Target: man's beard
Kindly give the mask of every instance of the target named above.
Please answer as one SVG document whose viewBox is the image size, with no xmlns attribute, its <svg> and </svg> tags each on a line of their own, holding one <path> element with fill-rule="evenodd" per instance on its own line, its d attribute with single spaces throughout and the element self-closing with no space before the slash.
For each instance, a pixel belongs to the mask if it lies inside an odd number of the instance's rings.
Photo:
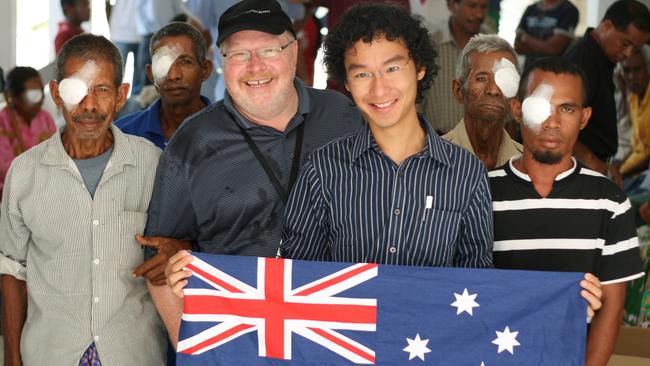
<svg viewBox="0 0 650 366">
<path fill-rule="evenodd" d="M 534 151 L 533 154 L 533 158 L 538 162 L 543 164 L 552 165 L 556 164 L 560 162 L 562 158 L 562 155 L 558 153 L 554 153 L 549 151 Z"/>
</svg>

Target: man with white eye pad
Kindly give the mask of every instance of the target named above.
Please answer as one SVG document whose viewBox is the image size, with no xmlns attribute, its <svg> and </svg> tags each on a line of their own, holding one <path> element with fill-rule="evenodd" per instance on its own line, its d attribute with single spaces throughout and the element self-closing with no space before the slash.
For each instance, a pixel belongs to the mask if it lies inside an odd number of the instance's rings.
<svg viewBox="0 0 650 366">
<path fill-rule="evenodd" d="M 514 157 L 505 165 L 489 173 L 493 204 L 494 230 L 494 245 L 493 260 L 496 268 L 529 270 L 585 272 L 595 275 L 602 283 L 602 307 L 595 312 L 588 332 L 587 365 L 605 365 L 613 351 L 620 324 L 627 281 L 643 276 L 632 208 L 624 193 L 606 177 L 585 167 L 571 155 L 579 133 L 587 125 L 592 109 L 584 106 L 587 87 L 583 71 L 567 59 L 552 57 L 534 61 L 522 76 L 518 98 L 511 101 L 513 113 L 521 125 L 523 141 L 523 154 Z M 582 296 L 589 300 L 589 289 L 583 284 Z M 592 276 L 589 282 L 598 283 Z"/>
<path fill-rule="evenodd" d="M 144 280 L 133 277 L 131 271 L 143 261 L 144 255 L 134 236 L 143 233 L 160 150 L 144 139 L 124 134 L 111 123 L 126 99 L 130 85 L 122 83 L 123 71 L 122 58 L 115 45 L 102 36 L 82 34 L 66 42 L 57 56 L 55 80 L 49 81 L 52 99 L 61 111 L 66 124 L 50 138 L 17 157 L 12 164 L 5 181 L 0 219 L 0 271 L 2 278 L 5 359 L 6 365 L 162 365 L 166 350 L 161 323 Z"/>
<path fill-rule="evenodd" d="M 489 171 L 506 163 L 511 157 L 522 152 L 522 146 L 512 139 L 504 128 L 507 121 L 511 116 L 509 100 L 516 95 L 519 85 L 519 73 L 516 54 L 510 43 L 495 35 L 480 34 L 471 38 L 459 57 L 456 76 L 452 84 L 452 91 L 457 101 L 463 105 L 464 115 L 456 127 L 442 137 L 466 149 L 480 159 Z"/>
<path fill-rule="evenodd" d="M 152 36 L 150 47 L 152 63 L 146 66 L 146 73 L 148 77 L 155 85 L 160 97 L 145 110 L 126 115 L 115 122 L 116 126 L 120 128 L 123 132 L 146 138 L 160 148 L 164 149 L 174 133 L 185 119 L 198 112 L 210 104 L 210 100 L 200 94 L 201 85 L 208 77 L 212 71 L 212 62 L 206 58 L 206 45 L 204 39 L 198 30 L 186 22 L 172 22 L 162 28 Z"/>
</svg>

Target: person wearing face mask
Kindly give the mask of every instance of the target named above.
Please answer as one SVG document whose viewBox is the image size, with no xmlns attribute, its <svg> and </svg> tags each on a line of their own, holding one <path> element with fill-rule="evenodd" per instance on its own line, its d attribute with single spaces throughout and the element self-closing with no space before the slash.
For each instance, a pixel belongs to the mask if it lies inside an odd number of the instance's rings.
<svg viewBox="0 0 650 366">
<path fill-rule="evenodd" d="M 43 102 L 43 83 L 37 70 L 30 67 L 16 67 L 7 74 L 6 88 L 4 91 L 7 104 L 0 112 L 0 194 L 4 185 L 5 176 L 9 167 L 16 156 L 50 137 L 57 129 L 50 114 L 46 111 L 41 109 Z"/>
</svg>

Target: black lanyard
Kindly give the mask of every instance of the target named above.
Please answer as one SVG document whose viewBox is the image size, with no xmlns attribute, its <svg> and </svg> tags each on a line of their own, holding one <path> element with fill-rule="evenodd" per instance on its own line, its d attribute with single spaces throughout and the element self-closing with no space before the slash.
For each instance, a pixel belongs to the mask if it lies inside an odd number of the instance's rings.
<svg viewBox="0 0 650 366">
<path fill-rule="evenodd" d="M 258 161 L 263 168 L 272 184 L 285 205 L 287 204 L 289 195 L 297 178 L 300 166 L 300 159 L 303 141 L 304 128 L 305 120 L 297 127 L 297 133 L 291 170 L 287 190 L 283 188 L 281 183 L 272 170 L 268 162 L 245 129 L 235 122 L 245 140 Z"/>
</svg>

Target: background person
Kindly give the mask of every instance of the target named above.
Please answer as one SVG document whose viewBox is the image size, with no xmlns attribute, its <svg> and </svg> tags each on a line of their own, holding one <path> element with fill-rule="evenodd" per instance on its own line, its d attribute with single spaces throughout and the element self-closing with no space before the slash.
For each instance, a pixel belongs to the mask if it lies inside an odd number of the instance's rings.
<svg viewBox="0 0 650 366">
<path fill-rule="evenodd" d="M 44 96 L 43 90 L 44 86 L 38 71 L 30 67 L 15 67 L 7 75 L 5 94 L 7 102 L 7 106 L 0 111 L 0 194 L 4 185 L 4 179 L 14 158 L 23 152 L 49 138 L 56 130 L 55 124 L 50 114 L 41 108 L 43 104 Z"/>
<path fill-rule="evenodd" d="M 613 75 L 615 64 L 626 59 L 646 42 L 650 36 L 650 13 L 645 5 L 635 0 L 619 0 L 608 8 L 601 22 L 595 29 L 591 28 L 567 50 L 563 57 L 567 58 L 580 67 L 586 75 L 589 84 L 586 105 L 592 108 L 593 112 L 589 123 L 580 133 L 573 152 L 576 158 L 589 168 L 612 178 L 620 187 L 621 179 L 617 165 L 611 163 L 616 152 L 618 143 L 617 130 L 617 121 Z"/>
<path fill-rule="evenodd" d="M 84 32 L 81 26 L 82 23 L 90 20 L 90 0 L 62 0 L 60 1 L 65 20 L 59 23 L 59 27 L 58 32 L 54 40 L 55 50 L 56 54 L 58 54 L 63 44 L 73 37 Z"/>
<path fill-rule="evenodd" d="M 538 58 L 549 56 L 560 56 L 570 44 L 573 38 L 575 28 L 579 19 L 579 10 L 568 0 L 541 0 L 527 7 L 523 14 L 516 32 L 515 49 L 520 55 L 526 55 L 525 68 Z"/>
</svg>

